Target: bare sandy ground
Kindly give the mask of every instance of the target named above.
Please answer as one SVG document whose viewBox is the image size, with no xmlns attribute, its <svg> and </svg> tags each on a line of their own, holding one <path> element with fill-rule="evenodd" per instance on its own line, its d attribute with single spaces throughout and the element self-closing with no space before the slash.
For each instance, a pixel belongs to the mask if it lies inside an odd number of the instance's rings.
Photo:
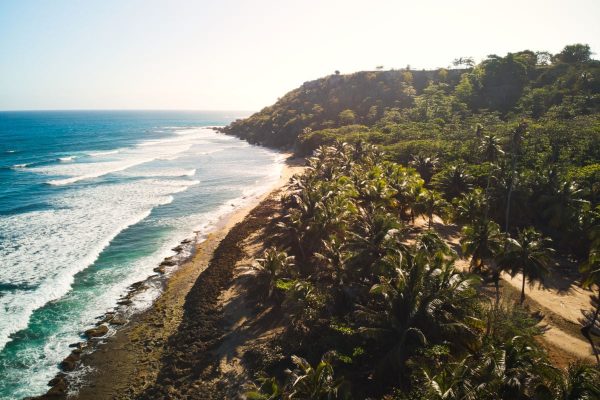
<svg viewBox="0 0 600 400">
<path fill-rule="evenodd" d="M 566 277 L 562 272 L 556 271 L 547 278 L 545 286 L 536 285 L 532 287 L 527 283 L 525 291 L 526 297 L 526 304 L 533 311 L 539 311 L 545 316 L 541 323 L 548 328 L 543 336 L 544 344 L 548 349 L 554 362 L 562 366 L 579 358 L 594 363 L 596 363 L 590 345 L 580 333 L 582 312 L 591 309 L 591 300 L 592 292 L 581 288 L 576 276 Z M 460 226 L 443 222 L 437 215 L 434 219 L 434 227 L 447 242 L 460 254 Z M 517 274 L 514 278 L 506 273 L 502 273 L 502 290 L 504 295 L 512 296 L 517 300 L 521 290 L 522 274 Z M 467 270 L 469 266 L 469 260 L 459 259 L 456 264 L 460 269 Z M 415 222 L 415 227 L 422 228 L 427 226 L 425 219 L 419 217 Z"/>
</svg>

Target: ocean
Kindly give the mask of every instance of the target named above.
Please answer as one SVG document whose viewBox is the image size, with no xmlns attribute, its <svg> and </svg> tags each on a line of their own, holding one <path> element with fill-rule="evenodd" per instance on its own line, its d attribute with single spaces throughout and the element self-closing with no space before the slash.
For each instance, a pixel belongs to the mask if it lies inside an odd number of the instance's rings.
<svg viewBox="0 0 600 400">
<path fill-rule="evenodd" d="M 243 115 L 227 112 L 123 111 L 51 111 L 47 112 L 0 112 L 0 399 L 16 399 L 45 393 L 48 381 L 59 371 L 58 365 L 70 352 L 69 344 L 82 341 L 82 331 L 93 326 L 99 316 L 112 309 L 131 284 L 146 279 L 164 258 L 175 254 L 171 249 L 187 238 L 199 240 L 224 216 L 265 191 L 280 177 L 282 158 L 280 154 L 216 132 L 205 127 L 224 125 Z M 149 290 L 128 308 L 131 313 L 146 308 L 161 290 L 158 284 L 155 290 Z"/>
</svg>

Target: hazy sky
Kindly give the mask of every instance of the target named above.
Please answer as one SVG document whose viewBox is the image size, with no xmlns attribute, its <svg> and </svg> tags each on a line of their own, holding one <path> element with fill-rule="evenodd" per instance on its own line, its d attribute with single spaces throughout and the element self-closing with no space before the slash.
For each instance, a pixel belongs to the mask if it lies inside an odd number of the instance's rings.
<svg viewBox="0 0 600 400">
<path fill-rule="evenodd" d="M 255 0 L 184 1 L 132 0 L 71 1 L 51 0 L 0 0 L 0 109 L 206 109 L 256 110 L 272 103 L 280 96 L 304 82 L 329 74 L 338 68 L 343 74 L 382 65 L 386 68 L 429 68 L 446 67 L 458 56 L 472 56 L 479 60 L 489 54 L 499 54 L 526 49 L 559 52 L 567 43 L 588 43 L 594 52 L 600 52 L 600 0 L 478 0 L 426 1 L 420 0 L 317 1 Z"/>
</svg>

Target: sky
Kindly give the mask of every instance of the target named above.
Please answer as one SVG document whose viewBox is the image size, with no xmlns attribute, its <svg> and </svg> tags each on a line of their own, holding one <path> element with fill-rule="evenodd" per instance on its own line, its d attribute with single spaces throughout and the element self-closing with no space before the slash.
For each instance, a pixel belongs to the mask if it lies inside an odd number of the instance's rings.
<svg viewBox="0 0 600 400">
<path fill-rule="evenodd" d="M 588 43 L 594 52 L 600 52 L 600 0 L 450 0 L 371 0 L 365 1 L 343 0 L 220 0 L 216 1 L 134 0 L 69 1 L 65 0 L 0 0 L 0 110 L 107 109 L 258 110 L 305 82 L 339 71 L 343 73 L 374 69 L 381 64 L 385 69 L 410 67 L 414 69 L 448 67 L 455 58 L 468 55 L 479 61 L 489 54 L 501 55 L 526 49 L 557 53 L 567 44 Z"/>
</svg>

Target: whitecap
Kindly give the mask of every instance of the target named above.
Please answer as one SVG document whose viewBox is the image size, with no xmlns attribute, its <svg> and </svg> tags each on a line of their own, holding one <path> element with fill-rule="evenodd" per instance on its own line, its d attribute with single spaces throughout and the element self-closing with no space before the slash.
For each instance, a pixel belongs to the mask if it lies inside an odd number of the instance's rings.
<svg viewBox="0 0 600 400">
<path fill-rule="evenodd" d="M 111 150 L 109 151 L 102 151 L 92 152 L 88 152 L 87 155 L 91 157 L 99 157 L 107 155 L 115 154 L 119 153 L 119 150 Z"/>
<path fill-rule="evenodd" d="M 0 351 L 10 339 L 11 334 L 27 327 L 31 315 L 37 309 L 69 292 L 76 273 L 86 268 L 94 262 L 102 251 L 119 232 L 149 216 L 154 207 L 172 202 L 174 194 L 185 190 L 200 181 L 176 180 L 169 181 L 148 179 L 132 182 L 81 188 L 63 194 L 52 201 L 54 209 L 0 217 L 0 228 L 6 240 L 0 250 L 0 279 L 11 284 L 33 287 L 33 290 L 16 290 L 0 297 Z"/>
<path fill-rule="evenodd" d="M 20 169 L 25 168 L 30 164 L 24 163 L 20 164 L 16 164 L 11 167 L 13 169 Z"/>
</svg>

